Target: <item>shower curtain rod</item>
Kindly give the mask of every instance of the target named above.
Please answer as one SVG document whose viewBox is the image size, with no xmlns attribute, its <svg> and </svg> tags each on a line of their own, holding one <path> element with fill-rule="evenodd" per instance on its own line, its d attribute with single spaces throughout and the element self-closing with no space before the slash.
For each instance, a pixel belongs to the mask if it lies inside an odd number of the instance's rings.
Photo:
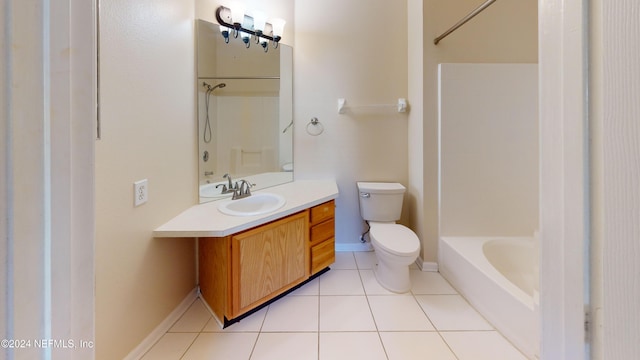
<svg viewBox="0 0 640 360">
<path fill-rule="evenodd" d="M 497 0 L 489 0 L 484 3 L 474 10 L 464 18 L 454 25 L 448 30 L 438 37 L 434 39 L 434 44 L 437 45 L 440 41 L 453 32 L 470 20 L 496 1 Z"/>
</svg>

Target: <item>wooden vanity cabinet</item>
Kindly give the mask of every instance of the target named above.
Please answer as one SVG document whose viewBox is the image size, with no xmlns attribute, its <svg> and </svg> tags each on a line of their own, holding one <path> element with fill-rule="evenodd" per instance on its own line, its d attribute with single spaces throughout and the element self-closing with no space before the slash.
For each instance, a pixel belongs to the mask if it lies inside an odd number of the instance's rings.
<svg viewBox="0 0 640 360">
<path fill-rule="evenodd" d="M 333 200 L 254 228 L 221 238 L 200 238 L 198 242 L 198 259 L 200 292 L 203 298 L 218 318 L 226 324 L 248 312 L 270 301 L 306 281 L 314 274 L 327 267 L 335 261 L 334 220 L 335 204 Z"/>
<path fill-rule="evenodd" d="M 306 280 L 309 276 L 309 256 L 307 248 L 308 211 L 302 212 L 231 237 L 232 307 L 232 317 L 242 314 L 269 300 Z"/>
<path fill-rule="evenodd" d="M 221 238 L 201 238 L 198 243 L 199 255 L 199 282 L 202 296 L 219 319 L 226 322 L 243 314 L 274 298 L 308 279 L 309 275 L 309 258 L 308 245 L 309 211 L 306 210 L 243 232 Z"/>
<path fill-rule="evenodd" d="M 327 267 L 335 262 L 335 200 L 330 201 L 316 206 L 310 209 L 310 250 L 311 266 L 310 270 L 312 275 Z"/>
</svg>

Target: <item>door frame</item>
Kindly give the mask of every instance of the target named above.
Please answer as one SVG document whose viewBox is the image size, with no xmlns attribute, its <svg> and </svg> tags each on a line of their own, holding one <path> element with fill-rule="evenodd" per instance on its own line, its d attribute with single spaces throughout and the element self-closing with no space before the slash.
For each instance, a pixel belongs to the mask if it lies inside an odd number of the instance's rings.
<svg viewBox="0 0 640 360">
<path fill-rule="evenodd" d="M 585 311 L 589 302 L 589 199 L 588 102 L 588 0 L 539 0 L 540 130 L 540 287 L 541 338 L 540 359 L 586 359 L 589 355 L 589 348 L 585 340 Z"/>
</svg>

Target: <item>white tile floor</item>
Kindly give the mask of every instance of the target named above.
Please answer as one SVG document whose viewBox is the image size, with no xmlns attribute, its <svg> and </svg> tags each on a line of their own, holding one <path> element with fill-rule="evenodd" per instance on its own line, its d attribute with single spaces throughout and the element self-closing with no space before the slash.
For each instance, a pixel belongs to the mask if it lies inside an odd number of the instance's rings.
<svg viewBox="0 0 640 360">
<path fill-rule="evenodd" d="M 188 310 L 142 359 L 147 360 L 210 359 L 239 360 L 307 360 L 357 360 L 361 359 L 420 360 L 527 360 L 524 356 L 487 322 L 437 273 L 420 271 L 413 265 L 411 272 L 413 287 L 411 293 L 399 295 L 387 291 L 376 282 L 372 269 L 375 263 L 375 254 L 371 252 L 338 252 L 332 270 L 292 293 L 224 330 L 220 328 L 198 298 Z"/>
</svg>

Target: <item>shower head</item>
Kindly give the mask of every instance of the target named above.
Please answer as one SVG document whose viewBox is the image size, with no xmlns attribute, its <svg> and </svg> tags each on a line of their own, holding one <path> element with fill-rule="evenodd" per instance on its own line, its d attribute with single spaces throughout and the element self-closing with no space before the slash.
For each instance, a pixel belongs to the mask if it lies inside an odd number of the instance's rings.
<svg viewBox="0 0 640 360">
<path fill-rule="evenodd" d="M 203 86 L 207 87 L 207 91 L 210 92 L 211 92 L 218 88 L 222 88 L 226 87 L 226 83 L 220 83 L 214 86 L 212 86 L 205 82 L 203 82 Z"/>
</svg>

